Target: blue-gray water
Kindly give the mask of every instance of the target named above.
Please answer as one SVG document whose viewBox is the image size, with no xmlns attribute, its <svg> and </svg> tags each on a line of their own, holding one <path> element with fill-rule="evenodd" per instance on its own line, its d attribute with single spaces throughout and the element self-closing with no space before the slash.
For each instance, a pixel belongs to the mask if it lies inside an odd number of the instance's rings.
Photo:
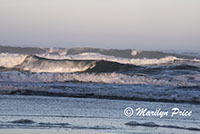
<svg viewBox="0 0 200 134">
<path fill-rule="evenodd" d="M 125 134 L 134 133 L 142 133 L 140 134 L 149 133 L 188 133 L 195 134 L 199 133 L 200 129 L 200 119 L 199 115 L 200 109 L 199 105 L 189 104 L 165 103 L 157 102 L 129 101 L 118 100 L 96 99 L 79 98 L 57 97 L 30 96 L 0 95 L 0 103 L 1 107 L 0 112 L 0 133 L 9 129 L 15 129 L 17 134 L 18 129 L 29 129 L 34 131 L 34 129 L 41 129 L 41 133 L 45 129 L 58 130 L 62 130 L 66 132 L 75 133 L 81 132 L 82 133 L 121 133 Z M 151 110 L 155 110 L 160 108 L 163 111 L 169 111 L 169 115 L 162 118 L 155 116 L 145 116 L 145 117 L 133 115 L 132 117 L 126 117 L 124 114 L 124 109 L 127 107 L 131 107 L 135 109 L 139 107 L 144 108 Z M 176 115 L 173 117 L 170 116 L 172 108 L 178 108 L 181 110 L 192 110 L 192 116 L 187 117 Z M 135 123 L 132 125 L 127 125 L 132 123 L 130 122 Z M 151 124 L 156 124 L 156 127 Z"/>
<path fill-rule="evenodd" d="M 30 131 L 35 129 L 36 133 L 49 129 L 73 133 L 169 133 L 198 133 L 200 129 L 199 123 L 200 85 L 200 58 L 198 54 L 190 53 L 174 53 L 157 51 L 119 50 L 114 49 L 112 50 L 88 48 L 74 48 L 70 49 L 58 48 L 53 49 L 47 48 L 19 48 L 0 46 L 0 105 L 0 133 L 15 133 L 11 130 L 17 129 L 16 133 L 26 133 L 25 130 Z M 183 117 L 181 116 L 171 117 L 169 116 L 161 118 L 157 117 L 140 117 L 134 116 L 130 117 L 126 117 L 123 112 L 126 107 L 136 108 L 142 107 L 154 110 L 158 109 L 171 111 L 172 108 L 179 108 L 182 110 L 188 110 L 192 111 L 192 116 Z"/>
</svg>

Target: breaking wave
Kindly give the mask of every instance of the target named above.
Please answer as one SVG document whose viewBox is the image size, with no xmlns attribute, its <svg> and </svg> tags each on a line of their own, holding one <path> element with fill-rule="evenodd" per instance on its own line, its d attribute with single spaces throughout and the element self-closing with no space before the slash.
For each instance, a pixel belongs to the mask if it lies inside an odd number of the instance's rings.
<svg viewBox="0 0 200 134">
<path fill-rule="evenodd" d="M 187 59 L 179 58 L 171 56 L 168 57 L 148 59 L 146 58 L 123 58 L 99 54 L 100 53 L 84 53 L 73 55 L 65 55 L 64 50 L 61 55 L 56 54 L 52 54 L 53 53 L 62 51 L 60 49 L 56 50 L 52 50 L 48 49 L 51 54 L 47 53 L 36 55 L 29 55 L 19 54 L 1 53 L 0 56 L 0 81 L 4 81 L 37 82 L 62 82 L 71 81 L 86 82 L 105 83 L 128 84 L 134 84 L 168 86 L 188 87 L 195 86 L 199 86 L 200 80 L 200 59 Z M 137 55 L 142 52 L 134 51 L 131 55 Z"/>
<path fill-rule="evenodd" d="M 27 55 L 17 54 L 2 53 L 0 55 L 0 67 L 11 68 L 22 63 L 25 59 Z"/>
<path fill-rule="evenodd" d="M 36 56 L 36 55 L 31 56 L 27 55 L 15 54 L 2 53 L 1 55 L 0 53 L 0 67 L 12 69 L 13 68 L 14 70 L 19 69 L 20 71 L 41 72 L 60 72 L 64 73 L 69 72 L 82 72 L 86 71 L 93 72 L 112 72 L 119 71 L 123 72 L 123 71 L 127 72 L 130 70 L 132 71 L 136 69 L 134 68 L 140 68 L 137 66 L 144 67 L 150 67 L 156 65 L 164 65 L 164 67 L 167 67 L 175 64 L 174 69 L 189 69 L 187 68 L 195 69 L 199 70 L 198 69 L 200 66 L 200 60 L 196 59 L 190 60 L 186 59 L 182 59 L 174 57 L 168 57 L 157 59 L 137 59 L 119 58 L 111 56 L 107 56 L 95 53 L 86 53 L 75 55 L 62 56 L 54 55 L 40 55 Z"/>
<path fill-rule="evenodd" d="M 23 71 L 38 72 L 80 72 L 85 71 L 89 69 L 94 67 L 95 65 L 95 61 L 83 60 L 85 61 L 75 60 L 55 60 L 43 58 L 35 56 L 27 56 L 23 62 L 19 65 L 14 68 L 18 68 Z"/>
<path fill-rule="evenodd" d="M 88 82 L 101 83 L 122 84 L 126 84 L 147 85 L 167 86 L 188 87 L 193 87 L 200 86 L 200 76 L 199 74 L 193 75 L 182 75 L 174 76 L 167 78 L 155 78 L 151 76 L 144 76 L 136 75 L 130 76 L 125 74 L 119 73 L 102 73 L 98 74 L 94 73 L 29 73 L 23 72 L 25 73 L 17 72 L 3 72 L 1 73 L 0 74 L 0 82 L 51 82 Z"/>
<path fill-rule="evenodd" d="M 16 90 L 15 84 L 11 85 L 3 86 L 4 83 L 27 83 L 31 83 L 37 87 L 37 83 L 56 83 L 77 82 L 82 83 L 103 84 L 107 83 L 112 85 L 129 86 L 139 86 L 138 91 L 136 88 L 126 92 L 125 90 L 129 90 L 129 87 L 124 88 L 117 90 L 112 89 L 110 90 L 103 86 L 95 91 L 91 90 L 87 91 L 73 92 L 75 94 L 86 96 L 89 94 L 93 94 L 97 96 L 110 97 L 118 98 L 117 97 L 132 99 L 147 100 L 154 100 L 158 101 L 161 100 L 174 101 L 200 102 L 199 98 L 200 76 L 200 58 L 195 56 L 191 56 L 154 51 L 121 50 L 89 49 L 91 48 L 61 49 L 52 49 L 48 48 L 44 49 L 22 48 L 0 47 L 0 72 L 0 88 L 2 93 L 5 89 L 9 89 L 4 92 Z M 36 89 L 27 85 L 26 89 L 33 91 L 32 88 L 36 90 L 41 88 L 39 87 Z M 155 90 L 156 86 L 159 90 Z M 161 88 L 165 88 L 165 90 L 161 90 Z M 20 91 L 21 88 L 17 89 Z M 45 92 L 46 94 L 46 87 Z"/>
</svg>

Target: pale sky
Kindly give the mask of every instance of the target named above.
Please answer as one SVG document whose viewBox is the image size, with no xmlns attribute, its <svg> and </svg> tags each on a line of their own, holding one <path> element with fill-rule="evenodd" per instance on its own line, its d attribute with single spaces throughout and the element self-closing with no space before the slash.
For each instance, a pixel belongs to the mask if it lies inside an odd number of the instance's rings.
<svg viewBox="0 0 200 134">
<path fill-rule="evenodd" d="M 178 50 L 189 51 L 193 50 L 200 51 L 200 0 L 0 0 L 0 45 L 22 46 L 41 47 L 64 47 L 68 48 L 73 47 L 84 47 L 107 48 L 112 48 L 125 49 L 127 48 L 145 50 Z"/>
</svg>

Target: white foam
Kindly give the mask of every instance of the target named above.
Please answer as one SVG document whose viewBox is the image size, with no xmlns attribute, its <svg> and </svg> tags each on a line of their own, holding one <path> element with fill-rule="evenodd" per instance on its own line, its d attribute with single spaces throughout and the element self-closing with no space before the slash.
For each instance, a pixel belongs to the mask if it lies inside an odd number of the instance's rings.
<svg viewBox="0 0 200 134">
<path fill-rule="evenodd" d="M 143 66 L 148 65 L 156 65 L 163 64 L 172 63 L 175 61 L 185 62 L 184 59 L 177 58 L 172 56 L 167 57 L 158 59 L 150 59 L 142 58 L 144 59 L 125 58 L 121 58 L 112 56 L 108 56 L 96 53 L 81 53 L 83 54 L 73 55 L 62 55 L 44 54 L 38 55 L 38 56 L 51 59 L 59 60 L 63 59 L 78 60 L 102 60 L 116 62 L 123 64 L 130 64 Z M 91 67 L 90 65 L 88 66 L 78 66 L 78 67 L 75 65 L 73 66 L 74 68 L 71 67 L 71 63 L 67 66 L 68 65 L 62 66 L 59 65 L 63 63 L 58 63 L 61 61 L 59 61 L 54 64 L 53 64 L 49 62 L 44 63 L 39 66 L 36 65 L 26 64 L 27 66 L 24 65 L 23 68 L 24 70 L 36 72 L 73 72 L 84 71 Z M 11 68 L 22 63 L 25 59 L 27 55 L 16 54 L 2 53 L 0 55 L 0 66 L 4 67 Z M 191 64 L 195 66 L 200 66 L 199 64 L 200 62 L 198 59 L 194 59 L 193 61 L 192 59 L 186 62 L 190 65 L 189 61 L 191 61 Z M 53 51 L 55 50 L 51 50 L 49 51 Z"/>
<path fill-rule="evenodd" d="M 133 49 L 131 55 L 134 56 L 136 56 L 139 52 L 140 54 L 140 51 L 134 50 Z"/>
<path fill-rule="evenodd" d="M 99 74 L 91 73 L 93 74 L 85 73 L 34 73 L 28 74 L 30 73 L 10 72 L 3 72 L 1 73 L 0 74 L 0 81 L 4 81 L 23 82 L 62 82 L 71 81 L 88 82 L 103 83 L 122 84 L 134 84 L 151 85 L 170 86 L 198 86 L 200 85 L 199 83 L 200 81 L 195 82 L 191 82 L 186 80 L 178 79 L 177 75 L 172 81 L 164 79 L 156 79 L 149 76 L 139 76 L 135 75 L 133 76 L 129 76 L 124 74 L 112 73 L 103 73 Z M 181 77 L 179 78 L 183 77 L 185 76 L 179 76 Z"/>
<path fill-rule="evenodd" d="M 46 54 L 56 53 L 62 56 L 66 55 L 67 53 L 67 49 L 62 48 L 64 49 L 58 48 L 48 48 L 48 52 L 47 50 Z"/>
<path fill-rule="evenodd" d="M 0 53 L 0 66 L 8 68 L 11 68 L 22 63 L 23 62 L 27 55 L 16 54 L 4 53 Z"/>
<path fill-rule="evenodd" d="M 64 60 L 60 61 L 56 60 L 44 60 L 36 57 L 30 56 L 31 57 L 27 57 L 25 61 L 20 65 L 20 69 L 24 71 L 39 72 L 78 72 L 85 71 L 90 68 L 93 68 L 95 66 L 95 62 L 85 61 L 70 61 Z"/>
<path fill-rule="evenodd" d="M 111 56 L 104 55 L 97 53 L 80 53 L 82 54 L 72 55 L 65 56 L 53 55 L 46 54 L 44 55 L 45 54 L 41 55 L 37 55 L 40 56 L 45 57 L 51 59 L 64 59 L 81 60 L 104 60 L 109 61 L 116 62 L 124 64 L 128 64 L 141 65 L 147 65 L 162 64 L 172 62 L 178 59 L 178 58 L 171 56 L 163 58 L 157 59 L 149 59 L 145 58 L 141 59 L 127 58 L 123 58 Z"/>
</svg>

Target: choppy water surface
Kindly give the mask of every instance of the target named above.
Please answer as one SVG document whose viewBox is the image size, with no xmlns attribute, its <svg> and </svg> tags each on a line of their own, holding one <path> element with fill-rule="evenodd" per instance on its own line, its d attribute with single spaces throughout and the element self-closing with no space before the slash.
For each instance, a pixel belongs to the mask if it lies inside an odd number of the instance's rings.
<svg viewBox="0 0 200 134">
<path fill-rule="evenodd" d="M 175 53 L 156 51 L 120 50 L 113 49 L 109 50 L 104 49 L 84 48 L 79 48 L 65 49 L 57 48 L 53 49 L 49 48 L 24 48 L 0 46 L 0 129 L 0 133 L 60 133 L 70 132 L 71 133 L 154 133 L 199 133 L 200 97 L 200 58 L 199 54 L 189 53 Z M 126 117 L 122 111 L 127 107 L 133 107 L 131 108 L 144 107 L 154 110 L 160 108 L 164 110 L 171 110 L 171 108 L 176 107 L 193 111 L 193 115 L 189 117 L 164 117 L 161 119 L 158 117 Z M 47 131 L 47 129 L 52 129 L 52 131 Z"/>
<path fill-rule="evenodd" d="M 47 49 L 35 48 L 19 48 L 0 46 L 0 93 L 5 94 L 53 95 L 66 96 L 72 96 L 100 98 L 113 98 L 122 99 L 141 100 L 162 101 L 200 103 L 200 58 L 198 54 L 176 53 L 169 53 L 158 51 L 152 51 L 122 50 L 117 50 L 113 49 L 109 50 L 103 49 L 83 48 L 63 49 L 56 48 L 56 49 L 45 48 Z"/>
</svg>

